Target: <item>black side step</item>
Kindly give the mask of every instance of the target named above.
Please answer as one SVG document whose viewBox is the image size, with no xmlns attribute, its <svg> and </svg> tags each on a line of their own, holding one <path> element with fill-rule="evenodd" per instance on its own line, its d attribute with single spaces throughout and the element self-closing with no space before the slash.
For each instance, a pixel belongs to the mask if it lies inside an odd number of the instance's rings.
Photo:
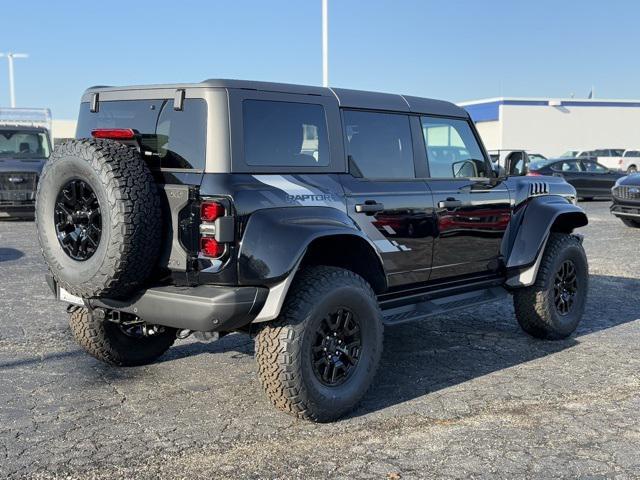
<svg viewBox="0 0 640 480">
<path fill-rule="evenodd" d="M 493 287 L 429 300 L 418 303 L 383 310 L 383 322 L 386 326 L 395 325 L 425 318 L 432 316 L 466 308 L 481 304 L 499 300 L 509 295 L 507 291 L 501 287 Z"/>
</svg>

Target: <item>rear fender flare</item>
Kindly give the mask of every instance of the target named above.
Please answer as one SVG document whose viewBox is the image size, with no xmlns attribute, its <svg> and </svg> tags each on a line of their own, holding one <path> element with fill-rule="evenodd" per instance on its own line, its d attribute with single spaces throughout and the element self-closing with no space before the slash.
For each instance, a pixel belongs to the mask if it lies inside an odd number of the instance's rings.
<svg viewBox="0 0 640 480">
<path fill-rule="evenodd" d="M 238 270 L 239 284 L 244 285 L 258 285 L 271 286 L 277 284 L 295 272 L 307 248 L 314 240 L 324 237 L 343 235 L 355 236 L 367 243 L 375 253 L 382 267 L 382 260 L 375 246 L 343 211 L 329 207 L 287 207 L 261 210 L 252 214 L 249 219 L 243 235 L 239 251 Z"/>
<path fill-rule="evenodd" d="M 343 211 L 328 207 L 287 207 L 261 210 L 251 215 L 246 227 L 239 250 L 238 277 L 241 285 L 257 285 L 270 287 L 266 302 L 254 322 L 268 321 L 277 317 L 294 277 L 304 258 L 308 248 L 314 241 L 328 237 L 341 237 L 348 236 L 355 237 L 367 243 L 377 259 L 386 284 L 382 259 L 375 246 Z"/>
</svg>

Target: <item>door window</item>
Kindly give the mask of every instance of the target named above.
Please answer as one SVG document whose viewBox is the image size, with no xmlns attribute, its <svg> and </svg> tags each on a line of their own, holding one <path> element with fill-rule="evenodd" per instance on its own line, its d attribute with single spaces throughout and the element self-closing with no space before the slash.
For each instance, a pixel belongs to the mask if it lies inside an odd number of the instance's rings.
<svg viewBox="0 0 640 480">
<path fill-rule="evenodd" d="M 580 164 L 576 161 L 566 161 L 564 162 L 560 162 L 552 166 L 552 170 L 563 172 L 578 172 L 582 171 Z"/>
<path fill-rule="evenodd" d="M 605 173 L 609 170 L 607 168 L 595 162 L 584 162 L 583 161 L 584 171 L 588 172 L 599 173 Z"/>
<path fill-rule="evenodd" d="M 406 179 L 415 177 L 410 121 L 408 115 L 366 112 L 360 111 L 344 111 L 345 136 L 351 173 L 357 176 L 362 176 L 366 178 L 391 179 Z"/>
<path fill-rule="evenodd" d="M 453 119 L 422 116 L 422 129 L 426 145 L 430 176 L 434 178 L 464 178 L 489 177 L 487 167 L 483 153 L 467 121 L 458 119 Z"/>
</svg>

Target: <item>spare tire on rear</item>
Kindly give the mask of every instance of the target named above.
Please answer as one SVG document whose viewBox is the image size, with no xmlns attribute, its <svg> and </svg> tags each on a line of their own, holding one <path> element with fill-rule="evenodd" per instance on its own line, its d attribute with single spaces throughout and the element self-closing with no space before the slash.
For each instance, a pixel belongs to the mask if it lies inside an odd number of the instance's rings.
<svg viewBox="0 0 640 480">
<path fill-rule="evenodd" d="M 67 141 L 56 148 L 43 170 L 39 183 L 36 201 L 36 222 L 43 255 L 53 276 L 60 286 L 73 294 L 86 298 L 99 296 L 117 298 L 126 297 L 141 287 L 154 269 L 159 253 L 161 237 L 161 219 L 160 200 L 155 182 L 145 162 L 135 148 L 111 140 L 86 139 Z"/>
</svg>

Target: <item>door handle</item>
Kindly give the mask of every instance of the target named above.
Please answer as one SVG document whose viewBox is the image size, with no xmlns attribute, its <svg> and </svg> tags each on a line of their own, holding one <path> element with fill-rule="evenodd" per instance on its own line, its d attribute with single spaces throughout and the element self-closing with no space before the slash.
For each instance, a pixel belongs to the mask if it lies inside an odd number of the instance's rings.
<svg viewBox="0 0 640 480">
<path fill-rule="evenodd" d="M 443 201 L 439 201 L 438 203 L 438 207 L 441 208 L 452 208 L 461 207 L 463 204 L 463 202 L 455 199 L 450 198 L 448 199 Z"/>
<path fill-rule="evenodd" d="M 372 215 L 377 212 L 380 212 L 384 210 L 384 205 L 375 201 L 371 200 L 367 200 L 364 204 L 355 204 L 355 211 L 358 213 L 364 213 L 368 215 Z"/>
</svg>

